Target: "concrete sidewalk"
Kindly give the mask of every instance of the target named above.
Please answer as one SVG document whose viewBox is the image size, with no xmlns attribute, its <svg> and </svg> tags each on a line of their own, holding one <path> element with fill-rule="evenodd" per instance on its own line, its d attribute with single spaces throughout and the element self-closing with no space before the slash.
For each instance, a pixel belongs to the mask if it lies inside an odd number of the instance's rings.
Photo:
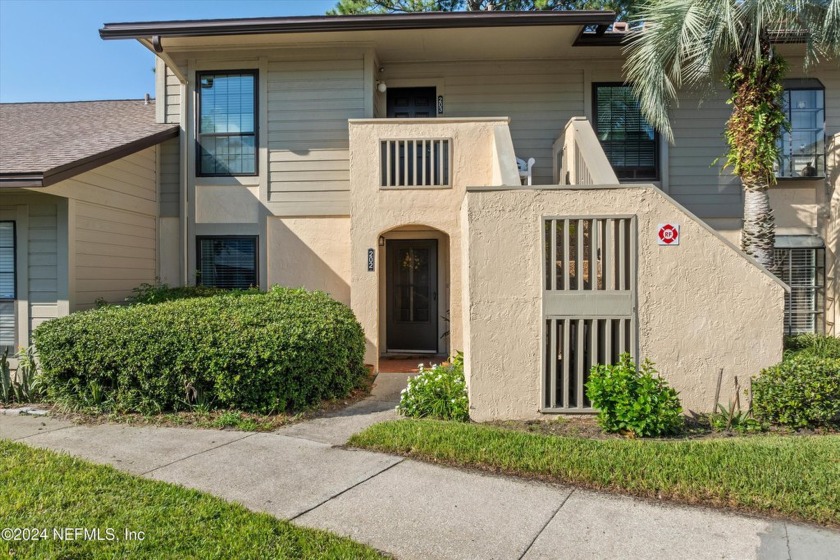
<svg viewBox="0 0 840 560">
<path fill-rule="evenodd" d="M 824 559 L 837 558 L 840 533 L 809 526 L 734 515 L 708 509 L 670 506 L 582 490 L 441 467 L 382 454 L 337 448 L 353 433 L 373 423 L 394 417 L 393 407 L 407 375 L 382 374 L 371 397 L 332 416 L 287 427 L 269 434 L 170 428 L 130 427 L 117 425 L 77 426 L 50 418 L 0 415 L 0 437 L 21 441 L 34 446 L 63 451 L 139 475 L 196 488 L 303 525 L 333 531 L 402 558 L 514 559 L 559 558 Z"/>
</svg>

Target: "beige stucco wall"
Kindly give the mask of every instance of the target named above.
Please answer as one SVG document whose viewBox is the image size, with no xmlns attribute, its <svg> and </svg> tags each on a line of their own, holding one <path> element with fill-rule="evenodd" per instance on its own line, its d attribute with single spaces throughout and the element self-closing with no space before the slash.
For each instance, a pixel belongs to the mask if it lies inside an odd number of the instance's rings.
<svg viewBox="0 0 840 560">
<path fill-rule="evenodd" d="M 453 119 L 373 120 L 350 120 L 351 225 L 350 229 L 351 305 L 366 334 L 366 361 L 377 367 L 382 341 L 379 297 L 385 288 L 379 273 L 385 265 L 385 254 L 379 244 L 379 236 L 403 226 L 436 230 L 448 236 L 448 248 L 438 254 L 448 255 L 449 278 L 446 297 L 450 315 L 450 351 L 463 347 L 461 319 L 461 282 L 462 264 L 460 208 L 467 185 L 492 185 L 495 168 L 498 181 L 503 179 L 501 169 L 508 169 L 510 165 L 500 165 L 496 160 L 496 145 L 499 128 L 507 128 L 507 118 L 470 120 Z M 452 188 L 401 188 L 388 190 L 380 188 L 380 170 L 379 163 L 380 139 L 451 138 L 453 143 Z M 378 255 L 375 272 L 367 272 L 367 251 L 374 247 Z M 424 234 L 418 232 L 418 238 L 425 238 Z"/>
<path fill-rule="evenodd" d="M 482 421 L 500 418 L 535 418 L 540 416 L 542 362 L 544 350 L 542 335 L 543 252 L 542 241 L 542 216 L 582 217 L 635 214 L 638 221 L 638 335 L 641 357 L 653 359 L 662 375 L 678 390 L 685 410 L 707 411 L 712 408 L 718 369 L 724 368 L 722 402 L 732 397 L 733 379 L 737 374 L 743 385 L 750 376 L 781 359 L 784 286 L 656 188 L 647 186 L 614 188 L 548 187 L 541 189 L 472 189 L 466 195 L 463 211 L 468 219 L 464 229 L 465 257 L 464 290 L 468 290 L 468 308 L 463 318 L 471 330 L 465 344 L 472 419 Z M 674 247 L 658 246 L 655 236 L 659 223 L 674 222 L 681 224 L 681 244 Z"/>
<path fill-rule="evenodd" d="M 350 305 L 350 217 L 292 218 L 272 218 L 267 219 L 267 255 L 268 283 L 325 291 L 338 301 Z"/>
</svg>

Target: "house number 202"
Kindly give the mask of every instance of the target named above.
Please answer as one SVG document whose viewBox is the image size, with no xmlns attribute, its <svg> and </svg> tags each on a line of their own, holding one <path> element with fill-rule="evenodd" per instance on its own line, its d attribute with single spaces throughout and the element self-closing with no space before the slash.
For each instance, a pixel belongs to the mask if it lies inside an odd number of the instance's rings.
<svg viewBox="0 0 840 560">
<path fill-rule="evenodd" d="M 375 269 L 375 250 L 369 247 L 367 257 L 367 270 L 372 273 Z"/>
</svg>

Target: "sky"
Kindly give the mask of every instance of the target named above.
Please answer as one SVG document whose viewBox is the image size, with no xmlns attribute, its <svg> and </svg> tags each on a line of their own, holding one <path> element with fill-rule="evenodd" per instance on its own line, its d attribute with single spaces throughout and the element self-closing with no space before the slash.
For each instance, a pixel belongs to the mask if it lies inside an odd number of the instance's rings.
<svg viewBox="0 0 840 560">
<path fill-rule="evenodd" d="M 0 0 L 0 102 L 100 100 L 105 99 L 141 99 L 147 92 L 154 97 L 154 55 L 135 40 L 101 40 L 98 31 L 104 23 L 170 20 L 303 15 L 321 15 L 336 4 L 334 0 Z"/>
</svg>

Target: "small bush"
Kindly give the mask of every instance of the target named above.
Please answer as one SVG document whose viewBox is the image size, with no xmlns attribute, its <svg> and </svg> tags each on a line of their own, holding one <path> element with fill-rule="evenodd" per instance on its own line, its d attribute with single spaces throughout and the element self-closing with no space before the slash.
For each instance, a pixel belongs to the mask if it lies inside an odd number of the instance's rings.
<svg viewBox="0 0 840 560">
<path fill-rule="evenodd" d="M 797 428 L 832 425 L 840 422 L 840 358 L 824 358 L 806 354 L 793 356 L 778 364 L 762 371 L 759 377 L 753 379 L 752 385 L 753 397 L 752 406 L 753 414 L 758 418 L 774 424 Z"/>
<path fill-rule="evenodd" d="M 7 346 L 0 357 L 0 403 L 8 404 L 14 402 L 21 404 L 35 402 L 41 398 L 41 388 L 40 379 L 37 375 L 36 365 L 33 347 L 20 347 L 18 352 L 15 356 L 18 360 L 18 366 L 14 376 L 11 372 L 8 354 L 10 349 Z"/>
<path fill-rule="evenodd" d="M 428 418 L 446 420 L 469 421 L 468 401 L 463 366 L 463 354 L 459 352 L 451 359 L 449 364 L 434 365 L 429 369 L 425 369 L 420 364 L 420 373 L 416 377 L 409 379 L 407 388 L 403 390 L 397 411 L 405 416 L 416 418 Z"/>
<path fill-rule="evenodd" d="M 735 403 L 730 403 L 728 408 L 719 402 L 717 410 L 708 416 L 709 423 L 712 430 L 720 432 L 730 432 L 732 431 L 741 433 L 758 432 L 763 431 L 766 427 L 762 423 L 755 419 L 750 411 L 742 411 L 736 408 Z"/>
<path fill-rule="evenodd" d="M 827 358 L 833 358 L 840 359 L 840 338 L 827 335 L 805 334 L 790 336 L 785 338 L 785 357 L 789 358 L 795 355 L 809 355 Z"/>
<path fill-rule="evenodd" d="M 589 380 L 586 386 L 587 395 L 594 407 L 598 409 L 598 423 L 606 432 L 626 432 L 635 436 L 646 437 L 663 435 L 678 431 L 685 424 L 677 392 L 658 376 L 650 361 L 646 360 L 638 371 L 629 354 L 622 354 L 617 365 L 597 365 L 592 368 Z"/>
<path fill-rule="evenodd" d="M 323 399 L 344 397 L 365 378 L 363 331 L 350 309 L 321 292 L 276 287 L 266 293 L 246 294 L 238 293 L 172 300 L 153 305 L 112 306 L 73 314 L 41 324 L 34 333 L 48 398 L 71 407 L 122 412 L 135 411 L 146 414 L 189 409 L 233 409 L 262 413 L 302 409 Z"/>
</svg>

